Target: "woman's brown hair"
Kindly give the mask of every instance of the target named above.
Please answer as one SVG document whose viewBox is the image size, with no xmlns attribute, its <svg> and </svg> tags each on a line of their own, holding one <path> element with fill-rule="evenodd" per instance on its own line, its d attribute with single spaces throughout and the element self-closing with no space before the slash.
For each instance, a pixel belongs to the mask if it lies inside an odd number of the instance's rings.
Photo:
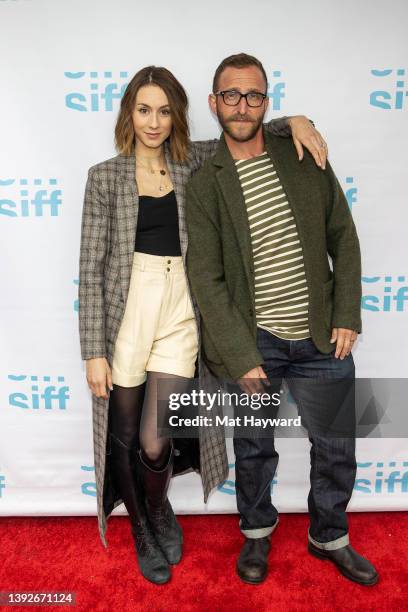
<svg viewBox="0 0 408 612">
<path fill-rule="evenodd" d="M 118 152 L 127 155 L 133 154 L 135 147 L 135 137 L 132 116 L 135 105 L 137 93 L 140 88 L 147 85 L 155 85 L 160 87 L 165 93 L 168 98 L 172 121 L 172 128 L 169 138 L 171 157 L 177 162 L 185 162 L 187 155 L 189 136 L 189 130 L 187 114 L 188 110 L 188 100 L 187 95 L 183 87 L 170 71 L 163 67 L 149 66 L 137 72 L 129 83 L 122 98 L 118 117 L 115 128 L 115 144 Z"/>
</svg>

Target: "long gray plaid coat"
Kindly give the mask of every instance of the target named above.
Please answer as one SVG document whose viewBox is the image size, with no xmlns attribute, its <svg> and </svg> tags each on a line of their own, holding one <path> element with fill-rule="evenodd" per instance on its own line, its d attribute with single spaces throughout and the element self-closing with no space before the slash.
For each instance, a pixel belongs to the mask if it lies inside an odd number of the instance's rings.
<svg viewBox="0 0 408 612">
<path fill-rule="evenodd" d="M 83 207 L 79 269 L 79 329 L 82 360 L 105 356 L 111 368 L 116 340 L 124 313 L 130 283 L 138 214 L 138 196 L 136 180 L 135 155 L 119 155 L 89 168 Z M 107 546 L 105 535 L 109 516 L 115 507 L 123 502 L 114 486 L 109 465 L 108 430 L 108 412 L 109 400 L 92 396 L 94 456 L 97 496 L 98 527 L 103 544 Z M 187 234 L 184 207 L 184 193 L 186 184 L 194 172 L 200 168 L 204 161 L 214 154 L 219 140 L 191 142 L 187 163 L 176 163 L 171 158 L 169 148 L 165 143 L 165 156 L 177 199 L 180 243 L 184 264 L 187 250 Z M 199 440 L 199 462 L 205 502 L 212 489 L 224 481 L 228 474 L 228 463 L 224 438 L 221 431 L 202 429 Z M 273 133 L 284 136 L 291 135 L 286 119 L 275 119 L 267 125 Z M 203 385 L 209 374 L 199 351 L 198 372 Z M 199 311 L 190 291 L 196 318 L 200 341 L 200 324 Z M 199 467 L 190 461 L 190 469 Z"/>
</svg>

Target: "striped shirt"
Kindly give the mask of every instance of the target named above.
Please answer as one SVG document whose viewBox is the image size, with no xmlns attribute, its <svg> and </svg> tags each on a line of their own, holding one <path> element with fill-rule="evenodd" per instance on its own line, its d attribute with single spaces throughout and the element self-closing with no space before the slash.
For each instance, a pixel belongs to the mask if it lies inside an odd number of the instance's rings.
<svg viewBox="0 0 408 612">
<path fill-rule="evenodd" d="M 257 325 L 284 339 L 304 339 L 310 337 L 308 325 L 308 315 L 309 299 L 302 251 L 294 217 L 281 183 L 268 154 L 264 152 L 261 156 L 235 162 L 247 210 L 253 255 L 255 284 L 255 305 Z"/>
</svg>

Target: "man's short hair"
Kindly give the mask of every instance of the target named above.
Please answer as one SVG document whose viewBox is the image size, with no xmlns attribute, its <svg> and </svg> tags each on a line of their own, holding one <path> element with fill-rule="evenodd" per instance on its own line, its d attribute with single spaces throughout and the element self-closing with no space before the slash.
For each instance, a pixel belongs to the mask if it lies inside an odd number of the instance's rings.
<svg viewBox="0 0 408 612">
<path fill-rule="evenodd" d="M 213 93 L 216 93 L 218 90 L 218 83 L 221 75 L 224 70 L 228 67 L 241 68 L 245 68 L 250 66 L 254 66 L 258 68 L 261 72 L 264 78 L 265 82 L 265 90 L 268 86 L 267 76 L 264 68 L 262 64 L 258 59 L 253 56 L 249 55 L 245 53 L 238 53 L 230 56 L 224 59 L 218 66 L 214 75 L 213 82 Z"/>
</svg>

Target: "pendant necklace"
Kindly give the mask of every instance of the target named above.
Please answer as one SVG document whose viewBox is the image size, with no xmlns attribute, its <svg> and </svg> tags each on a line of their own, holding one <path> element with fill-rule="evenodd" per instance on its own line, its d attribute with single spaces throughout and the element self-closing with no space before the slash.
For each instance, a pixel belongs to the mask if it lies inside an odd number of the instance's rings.
<svg viewBox="0 0 408 612">
<path fill-rule="evenodd" d="M 168 188 L 168 185 L 164 184 L 163 186 L 162 182 L 162 178 L 161 177 L 166 176 L 167 173 L 163 166 L 159 171 L 160 176 L 160 183 L 158 187 L 158 190 L 162 192 L 163 191 Z M 154 175 L 158 172 L 150 166 L 148 166 L 142 163 L 140 166 L 145 169 L 149 172 Z M 145 157 L 136 155 L 136 160 L 143 159 L 150 159 Z"/>
</svg>

